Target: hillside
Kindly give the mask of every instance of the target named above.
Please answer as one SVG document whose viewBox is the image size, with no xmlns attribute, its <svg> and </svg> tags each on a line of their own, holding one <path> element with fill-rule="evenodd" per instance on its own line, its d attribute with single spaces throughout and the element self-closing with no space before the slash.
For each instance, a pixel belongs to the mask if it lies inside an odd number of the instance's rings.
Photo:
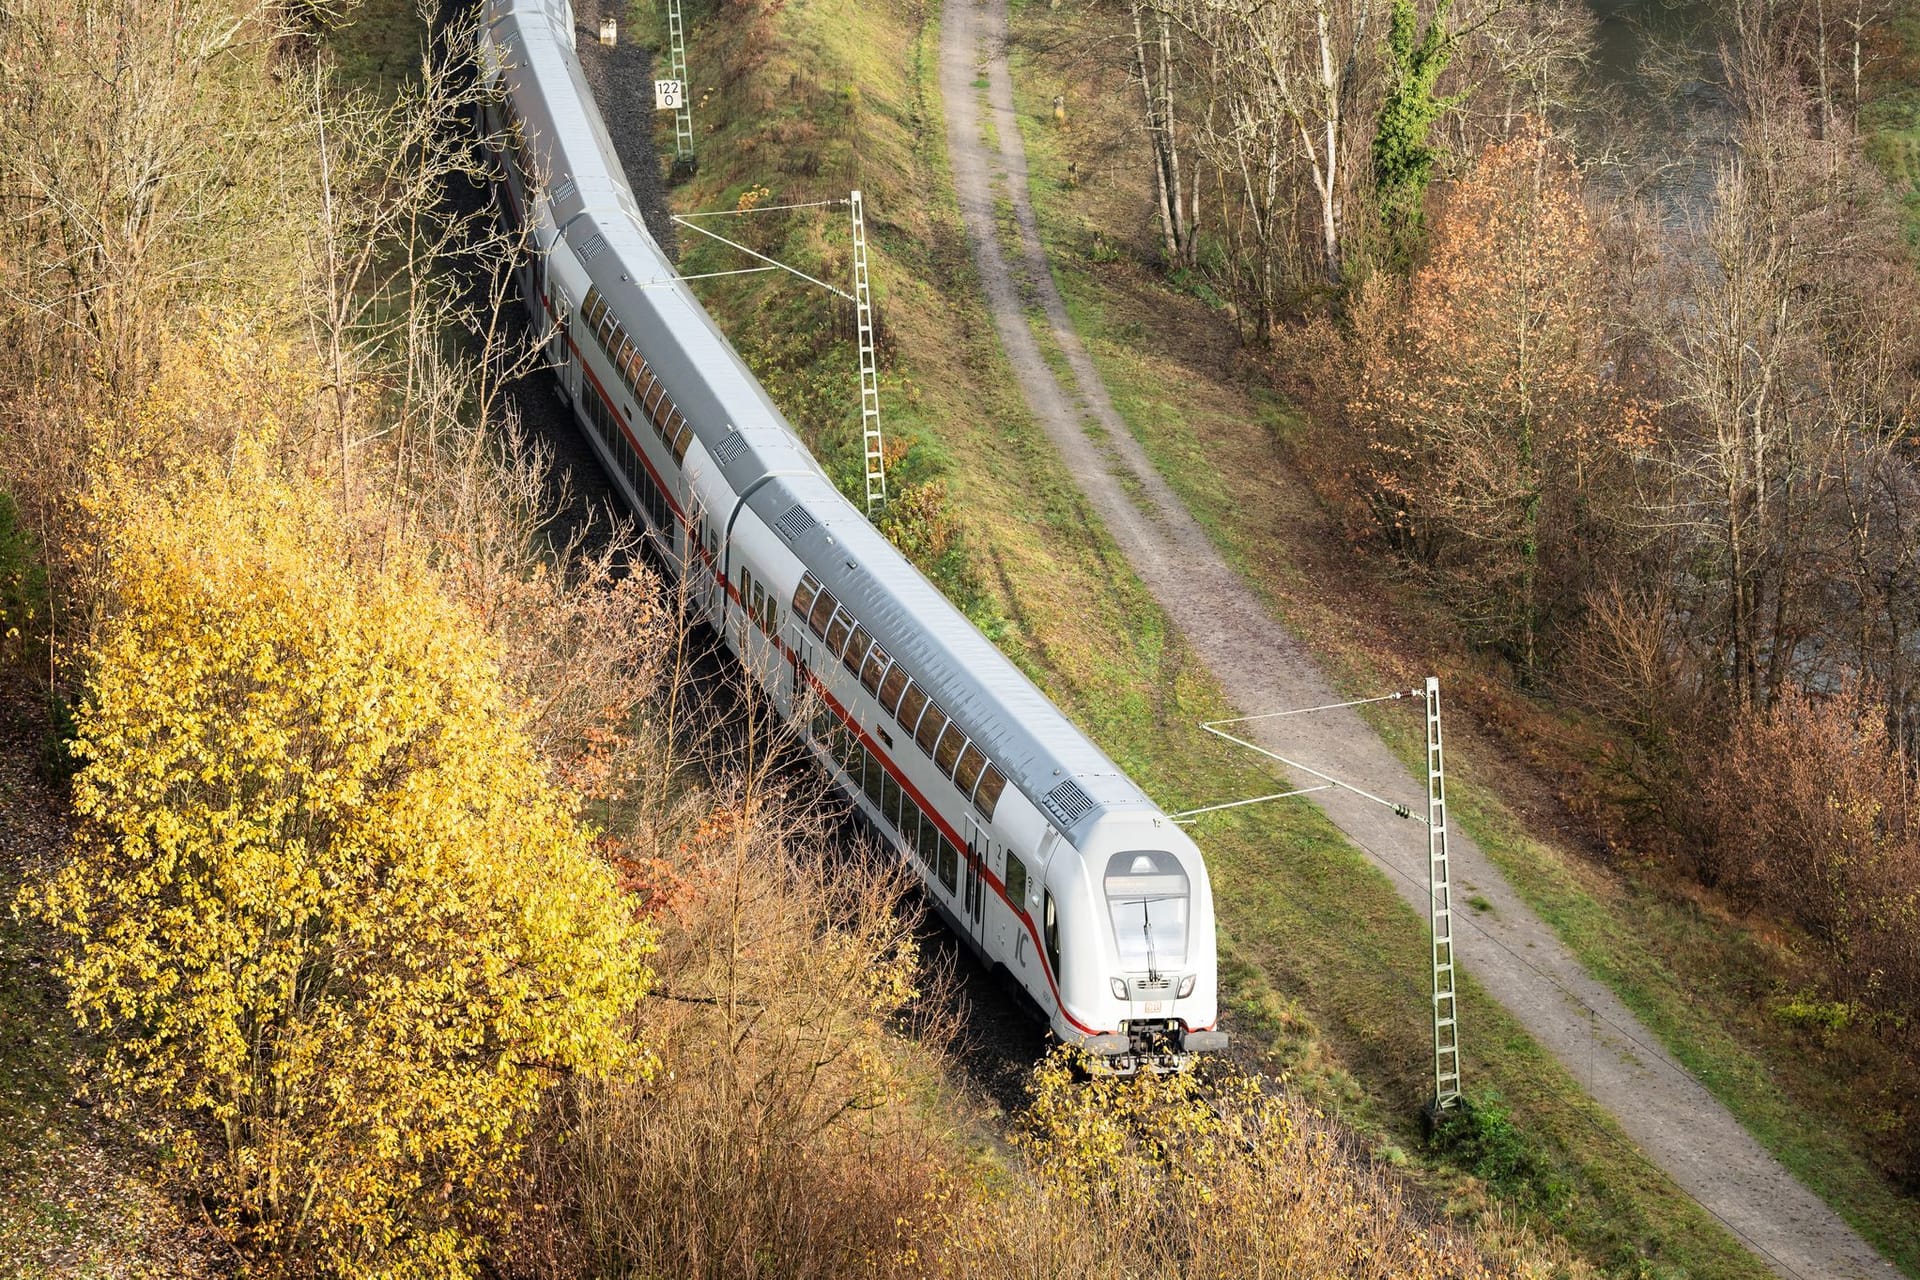
<svg viewBox="0 0 1920 1280">
<path fill-rule="evenodd" d="M 1088 1084 L 1058 1057 L 1027 1064 L 1026 1105 L 995 1123 L 955 1079 L 945 1003 L 899 868 L 844 843 L 833 806 L 786 768 L 778 735 L 738 731 L 719 712 L 737 708 L 620 526 L 577 541 L 551 522 L 548 458 L 513 411 L 515 379 L 538 362 L 500 311 L 513 244 L 470 198 L 475 98 L 455 24 L 415 63 L 404 10 L 239 15 L 213 0 L 166 12 L 101 0 L 85 16 L 125 33 L 111 50 L 69 43 L 59 5 L 9 8 L 9 35 L 61 56 L 4 68 L 6 177 L 31 196 L 8 229 L 6 416 L 5 657 L 22 706 L 8 768 L 42 779 L 9 795 L 5 987 L 41 1034 L 7 1046 L 8 1258 L 31 1274 L 192 1274 L 203 1265 L 258 1275 L 971 1275 L 1166 1273 L 1238 1275 L 1249 1256 L 1320 1274 L 1466 1276 L 1558 1265 L 1564 1254 L 1493 1212 L 1456 1224 L 1391 1168 L 1355 1156 L 1348 1129 L 1251 1075 Z M 960 467 L 930 425 L 897 460 L 893 531 L 994 632 L 1045 642 L 959 537 Z M 912 95 L 887 96 L 879 58 L 874 91 L 800 94 L 888 126 L 845 143 L 913 168 Z M 975 346 L 922 394 L 929 424 L 970 399 Z M 37 270 L 47 245 L 83 232 L 97 241 L 68 264 L 88 285 Z M 774 120 L 789 141 L 823 140 L 812 168 L 847 162 L 808 120 Z M 1079 552 L 1066 517 L 1048 539 L 1064 566 Z M 889 393 L 909 402 L 923 387 L 896 364 Z M 198 182 L 206 153 L 227 159 L 221 183 Z M 918 25 L 867 36 L 908 49 Z M 74 220 L 83 194 L 117 216 Z M 905 250 L 908 223 L 880 230 Z"/>
<path fill-rule="evenodd" d="M 1594 856 L 1618 830 L 1593 821 L 1595 799 L 1574 783 L 1593 776 L 1602 727 L 1519 692 L 1501 663 L 1471 648 L 1437 602 L 1385 562 L 1354 558 L 1354 532 L 1329 515 L 1311 455 L 1317 437 L 1271 388 L 1266 367 L 1240 355 L 1217 294 L 1190 276 L 1168 285 L 1138 264 L 1155 252 L 1145 234 L 1146 172 L 1121 162 L 1133 133 L 1121 80 L 1103 81 L 1076 34 L 1030 7 L 1024 42 L 1043 53 L 1024 67 L 1022 122 L 1056 277 L 1129 424 L 1230 558 L 1273 596 L 1282 616 L 1334 659 L 1343 684 L 1357 693 L 1394 686 L 1430 663 L 1442 672 L 1468 720 L 1459 812 L 1588 966 L 1663 1035 L 1665 1050 L 1702 1077 L 1758 1137 L 1880 1244 L 1899 1252 L 1911 1237 L 1911 1205 L 1881 1172 L 1885 1158 L 1841 1097 L 1862 1068 L 1887 1081 L 1898 1065 L 1872 1036 L 1774 1035 L 1803 991 L 1820 975 L 1731 907 L 1662 877 L 1622 876 L 1619 854 Z M 1003 642 L 1133 769 L 1166 786 L 1142 740 L 1172 735 L 1204 714 L 1158 692 L 1151 732 L 1120 733 L 1114 690 L 1132 687 L 1139 671 L 1166 672 L 1166 648 L 1098 666 L 1105 691 L 1080 687 L 1108 633 L 1083 617 L 1048 633 L 1048 613 L 1027 599 L 1055 599 L 1052 578 L 1077 557 L 1054 552 L 1039 579 L 997 562 Z M 990 410 L 936 426 L 942 438 L 963 440 L 948 479 L 980 560 L 1021 555 L 1039 539 L 1004 512 L 1046 511 L 1057 491 L 1015 496 L 1018 467 L 988 461 L 1027 428 L 990 387 L 970 393 Z M 1620 1148 L 1579 1122 L 1557 1127 L 1533 1063 L 1494 1056 L 1481 1068 L 1508 1098 L 1522 1097 L 1530 1138 L 1552 1144 L 1560 1167 L 1603 1161 Z M 1350 1064 L 1373 1056 L 1389 1016 L 1328 1015 L 1328 991 L 1354 985 L 1345 965 L 1286 984 L 1343 1042 L 1337 1051 Z M 784 154 L 757 141 L 753 162 L 722 174 L 820 194 L 818 183 L 774 180 Z M 1280 933 L 1287 965 L 1298 976 L 1301 954 L 1326 945 L 1305 923 Z M 1229 775 L 1171 794 L 1195 800 L 1244 792 Z M 758 296 L 734 310 L 736 335 L 779 301 Z M 979 320 L 934 307 L 951 335 L 978 333 Z M 918 221 L 905 260 L 945 234 Z M 707 208 L 736 194 L 745 180 L 708 186 Z M 1063 134 L 1047 105 L 1063 90 L 1071 125 Z M 947 357 L 896 342 L 897 362 Z M 1411 752 L 1418 746 L 1412 726 L 1381 722 Z M 864 187 L 887 182 L 887 165 L 857 170 Z M 1110 548 L 1093 558 L 1096 576 L 1118 560 Z M 1158 618 L 1131 634 L 1165 637 Z M 796 34 L 818 56 L 824 35 Z M 1399 1068 L 1419 1060 L 1410 1036 Z M 969 426 L 985 416 L 995 429 L 984 437 Z M 1575 1226 L 1606 1239 L 1607 1226 Z M 1774 1073 L 1794 1082 L 1783 1096 Z M 907 283 L 917 313 L 926 303 Z"/>
</svg>

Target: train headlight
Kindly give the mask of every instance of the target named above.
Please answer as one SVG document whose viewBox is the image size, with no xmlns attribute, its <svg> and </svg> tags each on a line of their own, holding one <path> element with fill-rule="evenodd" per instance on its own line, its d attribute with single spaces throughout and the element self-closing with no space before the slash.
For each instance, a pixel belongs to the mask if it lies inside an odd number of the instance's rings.
<svg viewBox="0 0 1920 1280">
<path fill-rule="evenodd" d="M 1189 974 L 1180 981 L 1177 993 L 1179 998 L 1186 998 L 1192 995 L 1197 981 L 1197 974 Z"/>
<path fill-rule="evenodd" d="M 1128 999 L 1128 992 L 1125 980 L 1118 977 L 1110 978 L 1110 987 L 1116 999 L 1124 1001 Z"/>
</svg>

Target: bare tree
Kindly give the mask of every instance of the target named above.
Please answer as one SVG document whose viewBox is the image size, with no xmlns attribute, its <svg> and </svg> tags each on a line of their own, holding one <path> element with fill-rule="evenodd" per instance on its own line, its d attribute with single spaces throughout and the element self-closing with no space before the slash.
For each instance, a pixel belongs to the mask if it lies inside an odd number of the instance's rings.
<svg viewBox="0 0 1920 1280">
<path fill-rule="evenodd" d="M 1365 140 L 1356 136 L 1370 117 L 1369 100 L 1377 90 L 1379 52 L 1368 39 L 1377 2 L 1368 0 L 1177 0 L 1177 17 L 1203 49 L 1196 59 L 1207 65 L 1212 108 L 1206 128 L 1230 151 L 1266 158 L 1259 186 L 1280 185 L 1274 162 L 1286 155 L 1297 159 L 1311 185 L 1317 217 L 1318 272 L 1326 283 L 1337 283 L 1343 274 L 1347 207 L 1366 153 Z M 1240 139 L 1242 130 L 1277 136 Z"/>
<path fill-rule="evenodd" d="M 1130 0 L 1133 52 L 1132 73 L 1143 91 L 1145 127 L 1153 154 L 1156 210 L 1160 221 L 1165 252 L 1171 265 L 1193 266 L 1199 220 L 1200 182 L 1193 180 L 1190 207 L 1185 194 L 1180 159 L 1179 137 L 1175 127 L 1176 60 L 1174 50 L 1174 24 L 1168 0 Z"/>
</svg>

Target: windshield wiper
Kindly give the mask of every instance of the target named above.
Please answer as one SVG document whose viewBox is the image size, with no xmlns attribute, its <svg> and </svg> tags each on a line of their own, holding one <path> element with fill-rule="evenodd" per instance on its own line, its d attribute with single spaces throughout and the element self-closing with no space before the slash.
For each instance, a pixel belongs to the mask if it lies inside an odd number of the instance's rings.
<svg viewBox="0 0 1920 1280">
<path fill-rule="evenodd" d="M 1141 903 L 1143 910 L 1143 932 L 1145 936 L 1148 962 L 1148 981 L 1158 983 L 1157 958 L 1150 915 L 1150 900 L 1144 898 Z"/>
</svg>

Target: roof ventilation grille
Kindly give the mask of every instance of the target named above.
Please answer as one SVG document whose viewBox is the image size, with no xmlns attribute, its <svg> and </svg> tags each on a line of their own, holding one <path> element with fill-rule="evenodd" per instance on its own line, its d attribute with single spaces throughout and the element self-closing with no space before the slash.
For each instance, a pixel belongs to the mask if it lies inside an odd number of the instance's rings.
<svg viewBox="0 0 1920 1280">
<path fill-rule="evenodd" d="M 801 505 L 796 505 L 775 522 L 775 527 L 790 544 L 802 534 L 815 527 L 818 522 L 811 512 Z"/>
<path fill-rule="evenodd" d="M 1094 807 L 1095 802 L 1074 780 L 1068 779 L 1058 784 L 1044 796 L 1044 803 L 1050 812 L 1059 819 L 1062 827 L 1071 827 L 1086 813 Z"/>
<path fill-rule="evenodd" d="M 746 441 L 741 435 L 734 433 L 729 435 L 716 447 L 715 456 L 719 464 L 723 466 L 730 464 L 746 449 Z"/>
<path fill-rule="evenodd" d="M 582 244 L 580 251 L 580 259 L 583 264 L 589 262 L 608 246 L 604 235 L 597 232 Z"/>
<path fill-rule="evenodd" d="M 560 182 L 553 190 L 551 194 L 551 200 L 555 202 L 565 201 L 573 196 L 577 190 L 575 182 L 570 176 Z"/>
</svg>

